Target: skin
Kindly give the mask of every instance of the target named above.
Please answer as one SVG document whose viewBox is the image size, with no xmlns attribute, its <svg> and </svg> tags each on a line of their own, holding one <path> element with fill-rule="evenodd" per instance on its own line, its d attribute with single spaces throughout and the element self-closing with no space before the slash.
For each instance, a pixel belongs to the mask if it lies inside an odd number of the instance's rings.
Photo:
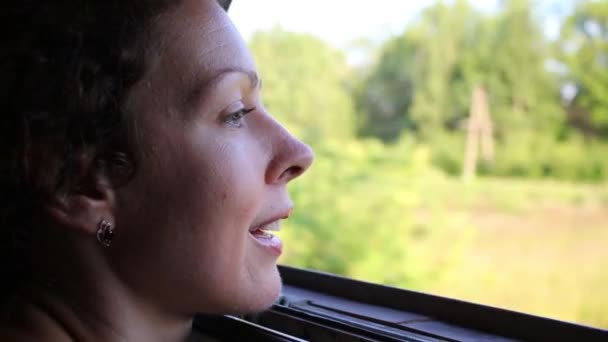
<svg viewBox="0 0 608 342">
<path fill-rule="evenodd" d="M 255 76 L 255 63 L 240 35 L 215 0 L 185 0 L 160 19 L 157 28 L 162 34 L 156 59 L 144 77 L 131 91 L 128 107 L 137 128 L 134 134 L 139 147 L 137 174 L 126 185 L 116 188 L 103 173 L 84 175 L 89 183 L 87 188 L 58 198 L 46 207 L 53 223 L 49 234 L 40 239 L 41 279 L 53 279 L 50 285 L 36 290 L 17 312 L 12 330 L 3 332 L 6 340 L 159 341 L 178 341 L 187 339 L 194 313 L 201 312 L 213 314 L 256 312 L 269 307 L 279 295 L 281 284 L 276 265 L 278 255 L 258 243 L 249 232 L 250 228 L 287 216 L 292 206 L 286 189 L 287 183 L 310 167 L 313 157 L 310 148 L 293 137 L 265 110 L 260 97 L 260 85 Z M 105 248 L 94 239 L 97 225 L 102 218 L 116 226 L 116 236 L 111 247 Z M 253 109 L 249 113 L 241 117 L 244 109 Z"/>
</svg>

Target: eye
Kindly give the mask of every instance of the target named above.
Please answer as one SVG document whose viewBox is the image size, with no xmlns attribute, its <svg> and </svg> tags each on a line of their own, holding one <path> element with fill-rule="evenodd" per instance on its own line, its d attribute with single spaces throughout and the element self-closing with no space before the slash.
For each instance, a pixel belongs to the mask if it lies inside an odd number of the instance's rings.
<svg viewBox="0 0 608 342">
<path fill-rule="evenodd" d="M 244 116 L 252 112 L 257 108 L 255 107 L 251 107 L 253 108 L 243 108 L 239 110 L 226 115 L 223 119 L 222 122 L 232 126 L 238 128 L 242 127 L 244 122 L 243 121 Z"/>
</svg>

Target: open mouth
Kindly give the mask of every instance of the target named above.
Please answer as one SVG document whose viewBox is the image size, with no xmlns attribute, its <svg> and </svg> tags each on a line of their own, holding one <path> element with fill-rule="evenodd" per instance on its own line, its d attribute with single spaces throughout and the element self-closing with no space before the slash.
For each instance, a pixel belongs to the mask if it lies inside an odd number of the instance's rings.
<svg viewBox="0 0 608 342">
<path fill-rule="evenodd" d="M 281 220 L 277 220 L 259 227 L 254 228 L 249 230 L 249 232 L 256 241 L 262 246 L 268 249 L 272 254 L 279 255 L 282 253 L 282 241 L 277 236 L 272 233 L 280 231 L 281 224 Z"/>
<path fill-rule="evenodd" d="M 274 236 L 272 232 L 275 232 L 280 231 L 280 220 L 277 220 L 263 226 L 252 229 L 250 232 L 254 237 L 262 239 L 268 239 L 273 237 Z"/>
</svg>

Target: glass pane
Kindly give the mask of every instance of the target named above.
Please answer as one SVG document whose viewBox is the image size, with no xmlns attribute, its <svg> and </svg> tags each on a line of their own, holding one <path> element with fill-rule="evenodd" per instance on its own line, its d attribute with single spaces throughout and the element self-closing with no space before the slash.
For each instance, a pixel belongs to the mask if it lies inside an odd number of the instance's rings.
<svg viewBox="0 0 608 342">
<path fill-rule="evenodd" d="M 262 0 L 234 2 L 230 13 L 254 52 L 263 80 L 265 105 L 272 114 L 313 147 L 317 157 L 312 169 L 289 188 L 297 208 L 281 233 L 286 246 L 282 262 L 294 266 L 318 269 L 357 278 L 604 328 L 608 328 L 608 108 L 608 1 L 520 0 L 490 1 L 325 1 Z"/>
</svg>

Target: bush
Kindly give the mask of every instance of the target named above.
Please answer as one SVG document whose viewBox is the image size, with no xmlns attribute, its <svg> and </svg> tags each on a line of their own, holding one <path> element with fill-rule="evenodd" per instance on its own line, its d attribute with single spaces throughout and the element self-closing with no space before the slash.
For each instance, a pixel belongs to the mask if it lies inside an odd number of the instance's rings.
<svg viewBox="0 0 608 342">
<path fill-rule="evenodd" d="M 282 262 L 306 268 L 313 268 L 391 285 L 420 288 L 441 276 L 449 267 L 460 247 L 459 242 L 466 238 L 456 221 L 450 220 L 443 214 L 439 206 L 430 206 L 417 187 L 422 182 L 442 182 L 445 178 L 444 174 L 431 166 L 431 154 L 429 149 L 404 141 L 392 146 L 386 146 L 374 140 L 350 141 L 328 141 L 316 150 L 317 158 L 311 170 L 292 186 L 291 193 L 297 208 L 293 217 L 287 222 L 288 228 L 282 233 L 288 247 Z M 438 244 L 444 246 L 441 251 L 437 251 Z"/>
</svg>

